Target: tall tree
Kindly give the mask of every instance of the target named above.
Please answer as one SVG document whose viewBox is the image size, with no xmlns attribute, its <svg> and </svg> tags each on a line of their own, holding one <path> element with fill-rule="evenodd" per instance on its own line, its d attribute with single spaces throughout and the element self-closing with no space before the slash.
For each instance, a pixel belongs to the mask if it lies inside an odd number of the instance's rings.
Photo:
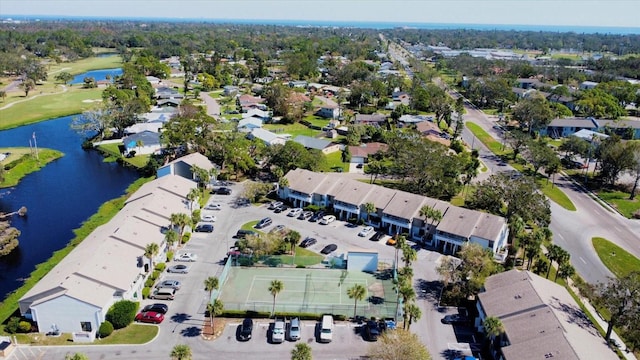
<svg viewBox="0 0 640 360">
<path fill-rule="evenodd" d="M 596 288 L 596 303 L 607 309 L 610 314 L 605 340 L 609 342 L 613 328 L 617 326 L 626 326 L 632 321 L 637 324 L 638 319 L 633 317 L 640 315 L 640 272 L 635 271 L 619 278 L 610 278 L 607 283 L 600 283 Z"/>
<path fill-rule="evenodd" d="M 273 297 L 272 316 L 275 315 L 275 311 L 276 299 L 277 295 L 283 290 L 284 290 L 284 285 L 282 281 L 278 280 L 272 280 L 268 289 L 268 290 Z"/>
<path fill-rule="evenodd" d="M 357 314 L 357 302 L 363 300 L 366 295 L 367 291 L 367 289 L 361 284 L 354 284 L 353 286 L 347 289 L 347 294 L 350 299 L 354 299 L 354 316 L 352 317 L 356 318 Z"/>
<path fill-rule="evenodd" d="M 540 96 L 541 97 L 526 98 L 518 102 L 513 110 L 513 118 L 519 122 L 521 130 L 527 129 L 530 134 L 544 127 L 550 123 L 553 118 L 554 114 L 548 102 L 544 97 Z"/>
<path fill-rule="evenodd" d="M 150 262 L 150 266 L 149 271 L 153 271 L 154 265 L 154 261 L 153 261 L 155 257 L 159 252 L 159 246 L 157 243 L 153 242 L 146 245 L 144 255 L 148 258 Z"/>
<path fill-rule="evenodd" d="M 636 191 L 640 182 L 640 143 L 636 142 L 629 146 L 629 151 L 632 153 L 633 159 L 628 169 L 628 171 L 634 180 L 632 188 L 630 192 L 629 200 L 634 200 L 636 195 Z"/>
<path fill-rule="evenodd" d="M 215 331 L 214 326 L 214 320 L 215 316 L 221 315 L 223 313 L 224 309 L 224 305 L 222 301 L 218 299 L 215 299 L 211 304 L 211 302 L 207 304 L 207 311 L 209 315 L 210 319 L 210 325 L 212 329 L 212 332 Z"/>
<path fill-rule="evenodd" d="M 289 231 L 286 237 L 286 241 L 289 243 L 292 255 L 293 254 L 295 254 L 295 250 L 296 246 L 300 240 L 301 239 L 301 235 L 298 231 L 292 230 L 293 231 Z"/>
<path fill-rule="evenodd" d="M 492 349 L 495 338 L 501 336 L 504 332 L 504 326 L 502 322 L 499 318 L 490 316 L 485 318 L 483 322 L 483 326 L 487 335 L 490 338 L 491 344 Z"/>
<path fill-rule="evenodd" d="M 59 81 L 66 85 L 69 81 L 73 80 L 74 76 L 69 73 L 65 71 L 59 73 L 55 76 L 55 80 Z"/>
<path fill-rule="evenodd" d="M 367 216 L 366 222 L 369 223 L 370 219 L 370 214 L 375 212 L 376 211 L 376 207 L 374 203 L 370 202 L 368 202 L 364 204 L 363 209 L 365 212 Z"/>
<path fill-rule="evenodd" d="M 29 93 L 36 88 L 36 83 L 31 79 L 26 79 L 19 85 L 21 89 L 22 88 L 25 93 L 25 97 L 28 97 Z"/>
<path fill-rule="evenodd" d="M 370 359 L 383 360 L 397 360 L 401 359 L 424 360 L 431 360 L 431 356 L 424 344 L 420 340 L 417 335 L 406 330 L 402 329 L 397 329 L 393 331 L 388 331 L 383 334 L 376 343 L 371 346 L 367 354 Z"/>
<path fill-rule="evenodd" d="M 209 300 L 210 298 L 211 300 L 213 291 L 218 289 L 219 287 L 219 279 L 216 277 L 210 276 L 204 280 L 204 285 L 205 289 L 209 294 Z"/>
<path fill-rule="evenodd" d="M 179 234 L 172 228 L 171 228 L 165 232 L 165 241 L 167 244 L 169 249 L 173 249 L 174 244 L 179 240 Z"/>
<path fill-rule="evenodd" d="M 171 352 L 170 355 L 172 359 L 179 360 L 190 360 L 192 356 L 192 352 L 191 348 L 187 345 L 183 344 L 178 344 L 173 347 Z"/>
<path fill-rule="evenodd" d="M 420 307 L 413 303 L 412 303 L 407 306 L 408 321 L 405 325 L 405 329 L 408 331 L 409 330 L 412 323 L 420 319 L 422 315 L 422 313 Z"/>
</svg>

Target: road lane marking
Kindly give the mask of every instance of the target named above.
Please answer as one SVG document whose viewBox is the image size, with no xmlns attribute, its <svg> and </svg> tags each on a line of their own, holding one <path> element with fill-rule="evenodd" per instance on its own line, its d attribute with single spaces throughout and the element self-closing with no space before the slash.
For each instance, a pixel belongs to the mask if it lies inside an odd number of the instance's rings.
<svg viewBox="0 0 640 360">
<path fill-rule="evenodd" d="M 587 264 L 587 262 L 581 257 L 578 258 L 585 264 Z"/>
</svg>

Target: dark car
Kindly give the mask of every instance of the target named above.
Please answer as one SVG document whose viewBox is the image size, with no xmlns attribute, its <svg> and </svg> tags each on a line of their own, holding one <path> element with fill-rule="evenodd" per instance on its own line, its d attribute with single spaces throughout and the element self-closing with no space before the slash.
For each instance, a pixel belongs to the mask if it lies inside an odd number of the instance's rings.
<svg viewBox="0 0 640 360">
<path fill-rule="evenodd" d="M 166 314 L 168 311 L 168 305 L 160 303 L 156 303 L 148 305 L 147 305 L 143 308 L 141 312 L 143 313 L 151 311 L 154 312 L 162 314 Z"/>
<path fill-rule="evenodd" d="M 306 238 L 301 242 L 299 246 L 303 248 L 305 248 L 313 245 L 317 243 L 317 240 L 314 238 Z"/>
<path fill-rule="evenodd" d="M 311 211 L 303 211 L 298 217 L 299 220 L 306 220 L 310 219 L 313 215 L 313 212 Z"/>
<path fill-rule="evenodd" d="M 311 222 L 316 222 L 320 220 L 325 214 L 325 212 L 321 210 L 321 211 L 316 212 L 309 220 Z"/>
<path fill-rule="evenodd" d="M 137 314 L 135 318 L 135 321 L 143 322 L 148 323 L 153 323 L 157 324 L 161 323 L 164 319 L 164 315 L 163 314 L 151 311 L 147 311 L 149 312 L 142 312 Z"/>
<path fill-rule="evenodd" d="M 367 341 L 377 341 L 379 336 L 380 336 L 381 332 L 378 322 L 377 322 L 373 320 L 370 320 L 365 324 L 364 329 L 364 335 Z"/>
<path fill-rule="evenodd" d="M 447 315 L 443 318 L 441 320 L 442 323 L 447 324 L 457 325 L 469 323 L 469 319 L 465 316 L 458 314 L 453 314 L 451 315 Z"/>
<path fill-rule="evenodd" d="M 272 219 L 268 217 L 261 219 L 255 226 L 256 229 L 261 229 L 268 226 L 272 224 Z"/>
<path fill-rule="evenodd" d="M 361 169 L 365 166 L 364 165 L 363 163 L 360 163 L 356 165 L 356 168 Z"/>
<path fill-rule="evenodd" d="M 242 229 L 238 230 L 235 236 L 235 238 L 242 239 L 247 238 L 245 237 L 251 235 L 255 235 L 257 234 L 255 231 L 249 230 Z"/>
<path fill-rule="evenodd" d="M 385 233 L 383 232 L 377 232 L 369 239 L 372 241 L 379 241 L 384 237 Z"/>
<path fill-rule="evenodd" d="M 221 187 L 217 189 L 216 193 L 222 195 L 230 195 L 232 193 L 232 189 L 225 187 Z"/>
<path fill-rule="evenodd" d="M 280 207 L 275 208 L 274 212 L 276 213 L 280 213 L 287 210 L 289 207 L 287 205 L 283 204 L 279 206 Z"/>
<path fill-rule="evenodd" d="M 238 338 L 241 341 L 247 341 L 252 338 L 253 323 L 252 319 L 248 318 L 245 318 L 242 322 L 239 327 Z"/>
<path fill-rule="evenodd" d="M 210 224 L 201 224 L 197 226 L 196 225 L 195 232 L 207 232 L 209 233 L 213 232 L 214 228 L 214 226 Z"/>
<path fill-rule="evenodd" d="M 321 254 L 325 254 L 326 255 L 331 253 L 337 249 L 337 245 L 333 244 L 331 244 L 326 246 L 321 250 Z"/>
</svg>

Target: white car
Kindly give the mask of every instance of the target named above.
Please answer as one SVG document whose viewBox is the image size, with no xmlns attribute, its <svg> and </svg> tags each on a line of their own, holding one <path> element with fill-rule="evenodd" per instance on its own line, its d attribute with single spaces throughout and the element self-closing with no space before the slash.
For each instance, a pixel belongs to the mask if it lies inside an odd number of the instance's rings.
<svg viewBox="0 0 640 360">
<path fill-rule="evenodd" d="M 205 210 L 221 210 L 222 207 L 221 204 L 217 203 L 211 203 L 213 204 L 209 204 L 204 207 Z"/>
<path fill-rule="evenodd" d="M 277 208 L 284 204 L 280 201 L 273 201 L 275 202 L 271 202 L 268 206 L 268 209 L 272 210 Z"/>
<path fill-rule="evenodd" d="M 325 225 L 326 225 L 336 220 L 336 217 L 333 215 L 327 215 L 321 218 L 323 219 L 320 220 L 320 224 Z"/>
<path fill-rule="evenodd" d="M 202 215 L 201 217 L 201 221 L 206 222 L 215 222 L 217 218 L 213 215 L 208 215 L 208 214 L 206 215 Z"/>
<path fill-rule="evenodd" d="M 299 208 L 293 208 L 295 209 L 291 209 L 287 215 L 289 217 L 296 217 L 300 215 L 303 211 L 303 209 Z"/>
<path fill-rule="evenodd" d="M 197 259 L 197 255 L 192 253 L 181 253 L 183 254 L 179 254 L 175 259 L 177 261 L 191 262 L 195 262 Z"/>
<path fill-rule="evenodd" d="M 363 237 L 365 237 L 369 235 L 374 230 L 372 226 L 365 226 L 358 234 L 358 236 Z"/>
</svg>

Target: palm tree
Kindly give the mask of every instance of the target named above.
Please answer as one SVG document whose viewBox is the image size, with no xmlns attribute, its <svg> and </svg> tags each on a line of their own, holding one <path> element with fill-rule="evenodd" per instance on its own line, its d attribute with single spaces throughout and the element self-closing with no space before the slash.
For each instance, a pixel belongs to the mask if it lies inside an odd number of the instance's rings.
<svg viewBox="0 0 640 360">
<path fill-rule="evenodd" d="M 408 308 L 411 302 L 416 298 L 416 294 L 414 288 L 411 284 L 407 284 L 399 289 L 399 293 L 402 298 L 403 304 L 403 312 L 404 312 L 403 316 L 405 327 L 408 322 L 409 315 Z"/>
<path fill-rule="evenodd" d="M 409 304 L 407 308 L 408 320 L 409 320 L 405 327 L 406 330 L 410 330 L 410 326 L 413 322 L 418 320 L 421 318 L 422 314 L 421 309 L 416 304 L 412 303 L 410 304 Z"/>
<path fill-rule="evenodd" d="M 547 272 L 546 277 L 548 280 L 553 264 L 553 262 L 558 260 L 561 254 L 560 253 L 563 249 L 557 245 L 553 244 L 552 244 L 546 249 L 548 249 L 547 258 L 548 258 L 550 263 Z"/>
<path fill-rule="evenodd" d="M 154 264 L 153 260 L 156 255 L 157 257 L 157 255 L 159 251 L 159 245 L 156 243 L 150 243 L 146 245 L 144 255 L 149 259 L 150 263 L 150 267 L 149 271 L 150 271 L 154 268 Z"/>
<path fill-rule="evenodd" d="M 417 260 L 417 252 L 409 245 L 405 243 L 405 244 L 402 248 L 402 260 L 405 264 L 405 268 L 410 268 L 412 263 L 412 262 Z"/>
<path fill-rule="evenodd" d="M 182 238 L 183 233 L 186 226 L 192 224 L 190 216 L 184 213 L 174 213 L 170 215 L 170 220 L 172 225 L 178 226 L 180 230 L 180 238 Z"/>
<path fill-rule="evenodd" d="M 509 219 L 509 230 L 508 243 L 512 246 L 517 249 L 515 246 L 515 242 L 520 236 L 526 225 L 524 221 L 521 217 L 516 215 Z"/>
<path fill-rule="evenodd" d="M 397 323 L 397 316 L 399 308 L 401 297 L 400 289 L 408 286 L 410 287 L 412 282 L 413 272 L 413 268 L 404 267 L 398 271 L 398 276 L 397 280 L 393 280 L 394 286 L 393 288 L 397 295 L 396 302 L 396 307 L 395 312 L 394 319 Z"/>
<path fill-rule="evenodd" d="M 171 250 L 172 247 L 173 249 L 173 245 L 178 241 L 178 237 L 179 237 L 178 233 L 173 230 L 174 229 L 169 229 L 165 234 L 165 241 Z"/>
<path fill-rule="evenodd" d="M 295 248 L 301 238 L 301 234 L 294 230 L 289 232 L 286 238 L 286 240 L 290 245 L 291 249 L 291 253 L 294 254 L 295 252 Z"/>
<path fill-rule="evenodd" d="M 367 223 L 371 222 L 370 221 L 370 214 L 376 212 L 376 208 L 375 204 L 371 202 L 368 202 L 364 204 L 364 210 L 367 215 Z"/>
<path fill-rule="evenodd" d="M 193 209 L 193 205 L 194 201 L 199 198 L 200 194 L 199 190 L 196 188 L 192 188 L 189 192 L 186 197 L 189 202 L 189 207 L 192 212 Z"/>
<path fill-rule="evenodd" d="M 190 360 L 192 355 L 192 351 L 188 345 L 180 344 L 174 346 L 170 354 L 171 358 L 177 360 Z"/>
<path fill-rule="evenodd" d="M 361 300 L 365 297 L 367 291 L 365 287 L 361 284 L 356 284 L 351 287 L 347 289 L 347 294 L 350 299 L 355 299 L 354 302 L 354 318 L 356 317 L 357 313 L 357 302 Z"/>
<path fill-rule="evenodd" d="M 556 281 L 558 277 L 559 277 L 564 280 L 574 275 L 575 273 L 575 268 L 571 265 L 569 261 L 564 261 L 566 262 L 561 263 L 554 279 L 554 283 Z"/>
<path fill-rule="evenodd" d="M 399 235 L 397 234 L 395 238 L 396 238 L 395 249 L 395 265 L 397 268 L 398 260 L 399 250 L 403 248 L 404 247 L 406 243 L 406 239 L 404 235 Z"/>
<path fill-rule="evenodd" d="M 489 336 L 491 343 L 491 348 L 493 348 L 493 344 L 495 337 L 497 337 L 504 333 L 504 328 L 503 324 L 499 318 L 490 316 L 486 318 L 483 322 L 483 326 L 485 330 L 486 335 Z"/>
<path fill-rule="evenodd" d="M 276 298 L 277 296 L 284 288 L 283 282 L 279 280 L 272 280 L 268 289 L 272 296 L 273 296 L 273 300 L 272 315 L 275 315 L 275 310 Z"/>
<path fill-rule="evenodd" d="M 219 279 L 216 277 L 211 276 L 204 280 L 204 282 L 205 290 L 209 292 L 209 301 L 211 301 L 212 294 L 213 290 L 217 290 L 219 287 Z"/>
<path fill-rule="evenodd" d="M 224 309 L 224 305 L 222 301 L 216 298 L 212 304 L 211 302 L 207 304 L 207 311 L 209 314 L 210 319 L 210 323 L 212 330 L 212 334 L 214 331 L 214 317 L 222 314 L 222 313 Z"/>
<path fill-rule="evenodd" d="M 420 212 L 419 214 L 425 218 L 425 223 L 426 225 L 426 220 L 430 219 L 429 226 L 429 233 L 435 222 L 439 222 L 438 223 L 442 220 L 443 216 L 442 212 L 439 210 L 435 209 L 435 204 L 433 207 L 425 205 L 421 207 Z"/>
</svg>

